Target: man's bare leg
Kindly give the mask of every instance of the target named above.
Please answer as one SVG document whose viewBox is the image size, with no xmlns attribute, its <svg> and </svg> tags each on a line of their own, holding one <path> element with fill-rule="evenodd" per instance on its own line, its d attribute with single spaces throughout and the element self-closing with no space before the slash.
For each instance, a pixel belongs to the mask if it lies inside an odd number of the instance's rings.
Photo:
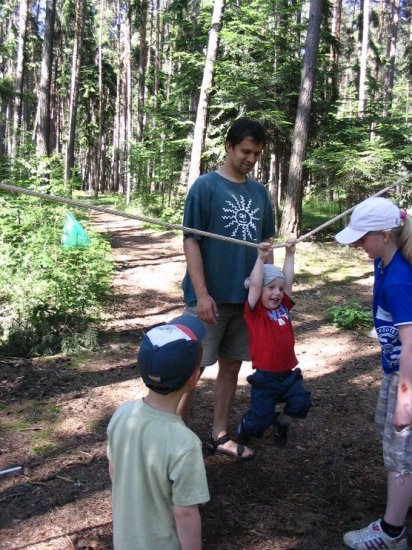
<svg viewBox="0 0 412 550">
<path fill-rule="evenodd" d="M 218 373 L 216 377 L 214 389 L 214 407 L 213 422 L 212 437 L 215 441 L 226 434 L 228 430 L 229 416 L 231 412 L 237 387 L 238 376 L 241 365 L 241 361 L 233 360 L 220 357 L 218 362 L 219 366 Z M 230 440 L 221 447 L 231 452 L 235 455 L 237 454 L 237 445 L 234 441 Z M 251 450 L 246 447 L 243 456 L 252 454 Z"/>
</svg>

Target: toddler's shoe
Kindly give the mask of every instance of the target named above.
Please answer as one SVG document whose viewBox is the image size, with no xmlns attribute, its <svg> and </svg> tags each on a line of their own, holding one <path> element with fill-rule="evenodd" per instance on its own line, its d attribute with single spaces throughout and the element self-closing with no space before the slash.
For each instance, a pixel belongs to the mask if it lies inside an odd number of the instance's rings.
<svg viewBox="0 0 412 550">
<path fill-rule="evenodd" d="M 405 527 L 399 536 L 394 538 L 389 536 L 382 530 L 380 520 L 377 520 L 366 527 L 362 529 L 348 532 L 344 535 L 343 540 L 344 544 L 349 548 L 353 550 L 389 549 L 406 550 L 408 547 L 406 531 Z"/>
<path fill-rule="evenodd" d="M 244 420 L 242 419 L 237 428 L 237 438 L 238 442 L 242 445 L 247 445 L 250 440 L 250 436 L 249 435 L 246 431 L 244 425 Z"/>
<path fill-rule="evenodd" d="M 279 422 L 278 417 L 280 413 L 275 413 L 274 418 L 272 430 L 274 442 L 276 446 L 281 447 L 285 447 L 287 443 L 287 437 L 289 425 L 286 425 Z"/>
</svg>

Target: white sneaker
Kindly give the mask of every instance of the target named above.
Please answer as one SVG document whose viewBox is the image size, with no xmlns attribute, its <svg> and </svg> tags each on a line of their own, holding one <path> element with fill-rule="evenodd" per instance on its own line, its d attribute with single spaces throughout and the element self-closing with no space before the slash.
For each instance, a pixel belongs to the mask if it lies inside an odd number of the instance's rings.
<svg viewBox="0 0 412 550">
<path fill-rule="evenodd" d="M 382 529 L 380 523 L 381 520 L 377 520 L 366 527 L 362 529 L 345 533 L 343 541 L 346 546 L 353 550 L 371 550 L 392 549 L 407 550 L 407 537 L 405 527 L 399 536 L 394 538 L 388 536 Z"/>
</svg>

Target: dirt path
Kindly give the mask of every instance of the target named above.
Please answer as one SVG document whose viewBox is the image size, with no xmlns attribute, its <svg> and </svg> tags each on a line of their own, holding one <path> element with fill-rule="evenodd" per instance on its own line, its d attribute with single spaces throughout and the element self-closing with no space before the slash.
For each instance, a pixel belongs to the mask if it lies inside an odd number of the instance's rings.
<svg viewBox="0 0 412 550">
<path fill-rule="evenodd" d="M 24 466 L 23 474 L 0 477 L 0 548 L 5 550 L 30 549 L 111 549 L 110 485 L 105 454 L 105 431 L 109 418 L 119 403 L 140 395 L 144 390 L 136 372 L 135 359 L 142 328 L 171 318 L 182 311 L 180 283 L 184 268 L 180 234 L 155 232 L 137 227 L 134 221 L 95 215 L 95 225 L 102 232 L 109 231 L 116 263 L 114 294 L 103 328 L 103 343 L 100 352 L 74 357 L 54 357 L 38 360 L 0 360 L 2 386 L 0 398 L 0 469 L 20 465 Z M 341 548 L 341 533 L 350 528 L 363 526 L 383 514 L 385 498 L 385 480 L 379 445 L 374 436 L 373 415 L 380 375 L 378 350 L 375 342 L 362 333 L 342 332 L 324 322 L 325 307 L 343 299 L 369 295 L 371 281 L 368 274 L 352 276 L 347 284 L 336 284 L 323 273 L 319 281 L 302 271 L 297 283 L 295 323 L 298 355 L 314 404 L 307 419 L 292 426 L 288 447 L 282 451 L 273 446 L 270 433 L 254 443 L 256 458 L 249 463 L 237 463 L 228 458 L 204 454 L 212 500 L 202 508 L 204 548 L 210 550 L 254 549 L 259 550 L 335 550 Z M 205 443 L 210 431 L 214 368 L 200 383 L 191 427 Z M 230 428 L 233 433 L 237 421 L 248 403 L 248 387 L 245 378 L 251 367 L 247 363 L 242 370 Z M 307 244 L 302 256 L 319 253 L 316 245 Z"/>
</svg>

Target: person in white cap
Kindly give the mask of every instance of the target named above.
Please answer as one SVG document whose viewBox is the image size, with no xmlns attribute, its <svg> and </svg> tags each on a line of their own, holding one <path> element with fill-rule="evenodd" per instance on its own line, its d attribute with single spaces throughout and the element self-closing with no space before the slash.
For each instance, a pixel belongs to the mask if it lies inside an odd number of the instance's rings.
<svg viewBox="0 0 412 550">
<path fill-rule="evenodd" d="M 183 315 L 164 325 L 154 327 L 144 335 L 138 355 L 138 366 L 141 377 L 149 391 L 143 399 L 125 402 L 114 412 L 107 429 L 109 470 L 112 481 L 113 539 L 114 550 L 201 550 L 201 521 L 198 505 L 210 500 L 200 439 L 184 423 L 177 411 L 178 404 L 183 394 L 193 389 L 198 381 L 205 327 L 200 320 L 190 315 Z"/>
<path fill-rule="evenodd" d="M 295 241 L 287 241 L 283 271 L 273 265 L 265 263 L 271 250 L 270 243 L 261 243 L 256 261 L 250 277 L 244 282 L 249 291 L 247 301 L 244 308 L 245 319 L 249 335 L 250 352 L 254 373 L 247 378 L 251 388 L 251 397 L 250 404 L 237 429 L 239 441 L 246 445 L 251 437 L 260 438 L 267 429 L 271 426 L 275 446 L 282 447 L 286 446 L 288 429 L 292 419 L 305 419 L 311 406 L 310 392 L 304 388 L 301 368 L 295 368 L 298 363 L 294 349 L 295 340 L 289 313 L 295 303 L 291 299 L 294 276 L 294 263 Z M 278 403 L 285 404 L 281 412 L 275 411 Z"/>
<path fill-rule="evenodd" d="M 365 528 L 345 533 L 343 540 L 346 546 L 355 550 L 365 550 L 382 548 L 408 549 L 405 521 L 412 497 L 412 285 L 412 219 L 389 200 L 381 197 L 372 197 L 362 202 L 354 209 L 348 226 L 337 234 L 335 238 L 339 243 L 362 247 L 374 262 L 373 314 L 376 333 L 381 345 L 383 376 L 375 416 L 377 432 L 383 444 L 383 455 L 388 484 L 386 508 L 383 518 L 373 522 Z"/>
</svg>

